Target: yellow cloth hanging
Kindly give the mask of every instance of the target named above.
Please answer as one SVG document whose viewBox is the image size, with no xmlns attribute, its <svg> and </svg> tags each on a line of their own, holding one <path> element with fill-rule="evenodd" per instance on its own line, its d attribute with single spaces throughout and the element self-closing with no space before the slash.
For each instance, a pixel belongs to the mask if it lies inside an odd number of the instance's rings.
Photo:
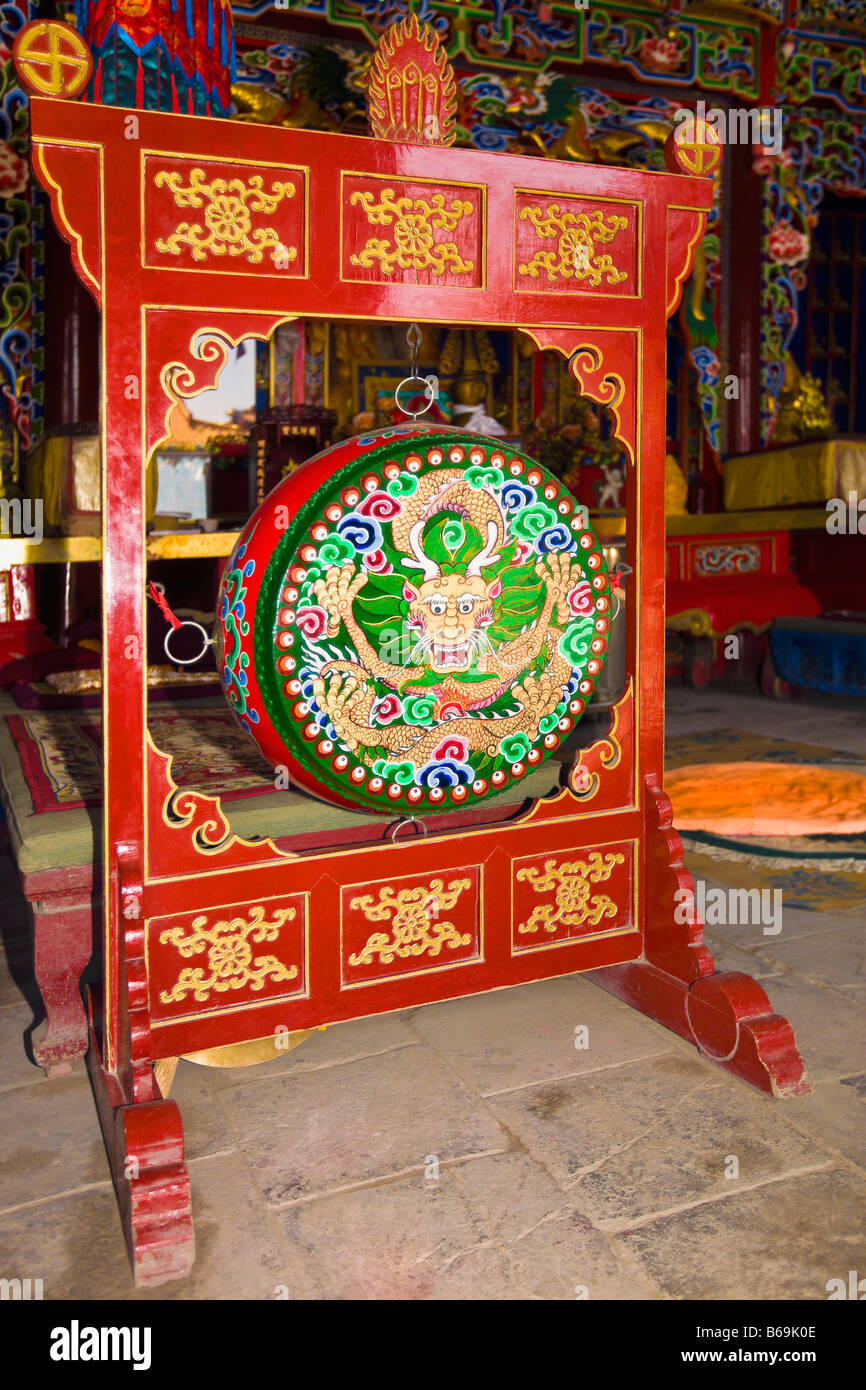
<svg viewBox="0 0 866 1390">
<path fill-rule="evenodd" d="M 856 491 L 860 497 L 866 494 L 866 439 L 815 440 L 784 448 L 728 459 L 724 464 L 724 504 L 727 511 L 734 511 L 808 504 L 823 504 L 832 497 L 846 498 L 849 491 Z"/>
<path fill-rule="evenodd" d="M 99 435 L 68 436 L 56 435 L 41 441 L 31 452 L 27 460 L 25 477 L 27 496 L 43 500 L 43 526 L 60 530 L 64 534 L 99 533 L 94 521 L 101 508 L 101 481 Z M 155 457 L 151 457 L 147 469 L 145 487 L 146 520 L 151 520 L 155 512 L 158 480 Z"/>
</svg>

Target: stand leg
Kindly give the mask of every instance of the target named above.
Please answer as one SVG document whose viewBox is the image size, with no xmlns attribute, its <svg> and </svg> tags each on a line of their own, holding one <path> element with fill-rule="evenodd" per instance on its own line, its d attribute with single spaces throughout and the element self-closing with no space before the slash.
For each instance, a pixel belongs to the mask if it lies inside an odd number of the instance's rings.
<svg viewBox="0 0 866 1390">
<path fill-rule="evenodd" d="M 789 683 L 778 676 L 776 672 L 768 639 L 766 650 L 760 672 L 760 685 L 761 693 L 770 698 L 781 700 L 790 700 L 793 696 L 793 688 Z"/>
<path fill-rule="evenodd" d="M 683 675 L 685 684 L 693 688 L 702 688 L 708 685 L 712 678 L 713 652 L 713 639 L 709 637 L 695 637 L 683 635 Z"/>
<path fill-rule="evenodd" d="M 92 953 L 93 921 L 92 908 L 89 899 L 83 905 L 67 906 L 48 910 L 40 903 L 32 905 L 32 927 L 34 951 L 34 972 L 47 1016 L 32 1034 L 33 1056 L 49 1077 L 69 1073 L 73 1060 L 86 1054 L 88 1039 L 87 1021 L 80 991 L 80 980 Z"/>
<path fill-rule="evenodd" d="M 134 1104 L 126 1103 L 116 1076 L 103 1070 L 95 1035 L 91 1032 L 88 1067 L 107 1151 L 130 1260 L 137 1287 L 151 1287 L 187 1276 L 194 1261 L 194 1236 L 189 1175 L 184 1160 L 184 1145 L 181 1117 L 177 1103 L 163 1099 Z"/>
<path fill-rule="evenodd" d="M 810 1093 L 810 1084 L 789 1022 L 774 1013 L 764 990 L 749 976 L 736 972 L 716 974 L 712 956 L 703 943 L 703 923 L 679 922 L 677 889 L 694 891 L 693 880 L 683 864 L 681 839 L 672 828 L 672 810 L 669 798 L 651 780 L 648 789 L 646 932 L 643 959 L 593 972 L 593 978 L 611 993 L 696 1045 L 701 1054 L 757 1088 L 782 1099 Z"/>
</svg>

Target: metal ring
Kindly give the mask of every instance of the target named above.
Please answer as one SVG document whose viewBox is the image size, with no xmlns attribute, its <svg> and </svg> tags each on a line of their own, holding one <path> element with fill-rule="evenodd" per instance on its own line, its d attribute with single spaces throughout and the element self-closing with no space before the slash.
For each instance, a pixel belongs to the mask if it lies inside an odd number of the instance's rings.
<svg viewBox="0 0 866 1390">
<path fill-rule="evenodd" d="M 413 420 L 428 410 L 435 400 L 435 393 L 429 379 L 415 375 L 410 375 L 403 379 L 398 385 L 394 393 L 395 404 L 402 413 Z M 423 387 L 427 403 L 421 410 L 409 411 L 402 406 L 399 401 L 399 394 L 404 385 L 410 382 L 420 383 Z"/>
<path fill-rule="evenodd" d="M 401 819 L 386 831 L 386 837 L 395 842 L 397 834 L 404 825 L 413 825 L 421 836 L 426 836 L 428 832 L 426 824 L 418 819 L 413 815 Z"/>
<path fill-rule="evenodd" d="M 192 620 L 183 620 L 178 628 L 170 627 L 164 640 L 164 648 L 166 655 L 171 663 L 177 665 L 193 665 L 202 658 L 214 639 L 209 637 L 202 625 Z M 186 626 L 195 628 L 201 633 L 203 644 L 201 652 L 190 658 L 182 658 L 172 655 L 170 648 L 170 640 L 173 634 Z"/>
</svg>

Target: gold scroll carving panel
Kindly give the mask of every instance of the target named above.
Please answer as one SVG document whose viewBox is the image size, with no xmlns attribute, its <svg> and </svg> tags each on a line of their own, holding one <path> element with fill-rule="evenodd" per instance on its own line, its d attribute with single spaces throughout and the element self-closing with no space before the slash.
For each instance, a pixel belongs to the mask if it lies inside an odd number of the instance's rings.
<svg viewBox="0 0 866 1390">
<path fill-rule="evenodd" d="M 595 936 L 633 930 L 635 918 L 634 885 L 635 841 L 628 840 L 584 848 L 560 851 L 516 859 L 512 864 L 512 953 L 516 955 Z"/>
<path fill-rule="evenodd" d="M 341 895 L 341 952 L 342 988 L 351 988 L 403 976 L 451 969 L 482 959 L 482 870 L 478 864 L 435 873 L 342 886 Z"/>
<path fill-rule="evenodd" d="M 147 967 L 151 1017 L 154 1025 L 193 1015 L 198 1018 L 229 1009 L 246 1008 L 278 999 L 307 997 L 308 989 L 308 940 L 306 895 L 294 895 L 199 912 L 152 918 L 147 922 Z"/>
<path fill-rule="evenodd" d="M 515 290 L 635 297 L 641 295 L 639 258 L 640 236 L 640 205 L 636 203 L 586 199 L 530 190 L 516 190 L 514 214 L 514 262 L 513 281 Z"/>
<path fill-rule="evenodd" d="M 198 269 L 296 277 L 308 275 L 308 174 L 304 168 L 262 163 L 216 162 L 144 152 L 142 174 L 142 199 L 144 234 L 143 265 L 161 269 Z"/>
<path fill-rule="evenodd" d="M 341 272 L 343 280 L 382 284 L 401 284 L 482 288 L 485 283 L 484 249 L 485 189 L 482 185 L 403 179 L 345 172 L 342 176 L 341 217 Z"/>
</svg>

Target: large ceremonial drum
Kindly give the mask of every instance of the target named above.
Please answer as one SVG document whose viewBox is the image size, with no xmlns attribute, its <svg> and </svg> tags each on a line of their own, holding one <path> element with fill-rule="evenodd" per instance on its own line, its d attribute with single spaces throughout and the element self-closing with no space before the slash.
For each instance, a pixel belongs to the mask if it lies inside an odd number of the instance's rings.
<svg viewBox="0 0 866 1390">
<path fill-rule="evenodd" d="M 216 638 L 221 681 L 231 709 L 268 761 L 306 791 L 339 805 L 381 812 L 430 813 L 470 806 L 519 782 L 562 744 L 586 707 L 604 664 L 611 619 L 611 594 L 603 554 L 584 512 L 560 481 L 528 457 L 498 440 L 436 425 L 410 423 L 348 439 L 308 461 L 274 488 L 249 521 L 223 573 Z"/>
</svg>

